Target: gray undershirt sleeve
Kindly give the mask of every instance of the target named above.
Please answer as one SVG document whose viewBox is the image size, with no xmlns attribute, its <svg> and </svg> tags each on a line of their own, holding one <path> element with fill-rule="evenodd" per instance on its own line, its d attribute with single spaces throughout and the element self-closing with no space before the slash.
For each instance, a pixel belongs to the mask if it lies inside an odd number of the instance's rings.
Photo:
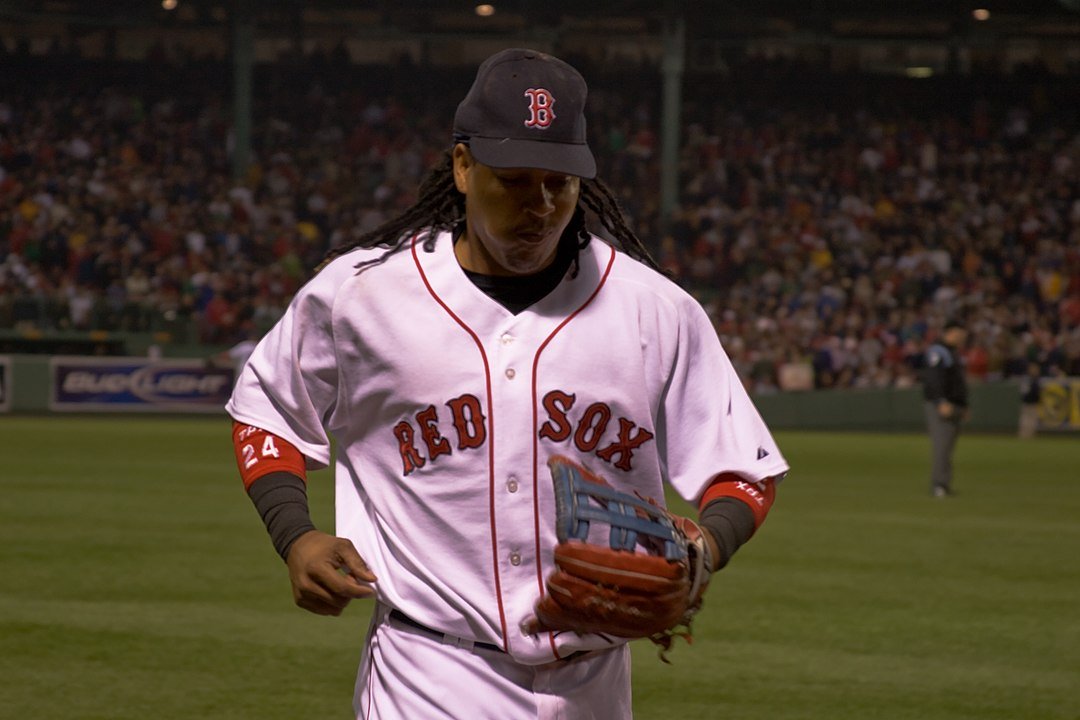
<svg viewBox="0 0 1080 720">
<path fill-rule="evenodd" d="M 249 488 L 248 494 L 266 526 L 274 547 L 282 559 L 286 559 L 293 542 L 306 532 L 316 529 L 311 519 L 306 491 L 306 485 L 302 478 L 290 473 L 280 471 L 267 474 L 257 479 Z"/>
<path fill-rule="evenodd" d="M 739 547 L 749 540 L 755 529 L 755 520 L 753 512 L 749 506 L 741 500 L 730 497 L 722 497 L 708 504 L 699 515 L 699 525 L 713 536 L 719 548 L 721 557 L 716 559 L 715 571 L 725 566 Z"/>
</svg>

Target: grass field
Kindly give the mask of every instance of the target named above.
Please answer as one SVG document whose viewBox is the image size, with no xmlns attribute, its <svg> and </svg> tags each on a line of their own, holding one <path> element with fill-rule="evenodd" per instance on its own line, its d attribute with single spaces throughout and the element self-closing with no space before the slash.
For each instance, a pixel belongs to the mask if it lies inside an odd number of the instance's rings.
<svg viewBox="0 0 1080 720">
<path fill-rule="evenodd" d="M 1080 716 L 1080 440 L 962 436 L 956 457 L 958 498 L 934 501 L 927 495 L 928 446 L 922 436 L 780 433 L 778 439 L 794 469 L 761 533 L 715 578 L 691 646 L 679 644 L 663 666 L 648 643 L 634 645 L 636 719 L 744 719 L 1077 720 Z M 0 718 L 41 720 L 212 719 L 348 719 L 353 678 L 366 627 L 367 605 L 355 605 L 338 619 L 312 616 L 293 607 L 285 574 L 236 478 L 225 420 L 0 416 Z M 311 478 L 315 521 L 330 528 L 330 477 L 325 471 Z"/>
</svg>

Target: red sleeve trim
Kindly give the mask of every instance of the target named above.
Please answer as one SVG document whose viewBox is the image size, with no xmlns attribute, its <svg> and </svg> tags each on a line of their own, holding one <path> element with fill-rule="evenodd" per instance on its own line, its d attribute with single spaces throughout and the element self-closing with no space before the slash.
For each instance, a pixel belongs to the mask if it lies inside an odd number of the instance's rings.
<svg viewBox="0 0 1080 720">
<path fill-rule="evenodd" d="M 740 500 L 747 504 L 753 512 L 755 520 L 755 529 L 762 525 L 775 499 L 775 485 L 770 478 L 757 482 L 750 482 L 739 476 L 732 473 L 724 473 L 717 476 L 704 493 L 699 504 L 699 509 L 703 510 L 707 504 L 723 497 L 732 497 Z"/>
<path fill-rule="evenodd" d="M 303 455 L 296 447 L 287 441 L 262 429 L 250 425 L 234 422 L 232 435 L 237 464 L 246 490 L 259 478 L 272 472 L 284 471 L 297 476 L 306 482 L 306 463 Z"/>
</svg>

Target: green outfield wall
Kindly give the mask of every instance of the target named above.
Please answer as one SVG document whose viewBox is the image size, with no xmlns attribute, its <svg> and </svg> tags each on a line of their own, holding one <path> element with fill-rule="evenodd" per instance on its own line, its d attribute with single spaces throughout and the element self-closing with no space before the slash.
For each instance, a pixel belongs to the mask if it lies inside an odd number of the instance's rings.
<svg viewBox="0 0 1080 720">
<path fill-rule="evenodd" d="M 18 354 L 0 355 L 0 413 L 99 412 L 219 412 L 231 384 L 231 369 L 226 381 L 220 369 L 209 369 L 190 352 L 179 353 L 187 359 L 134 357 L 112 358 Z M 754 401 L 770 427 L 776 430 L 866 431 L 877 432 L 919 432 L 926 426 L 920 388 L 901 389 L 863 389 L 789 392 L 755 395 Z M 995 433 L 1017 433 L 1021 405 L 1018 385 L 1011 382 L 973 384 L 967 431 Z M 1039 432 L 1080 432 L 1080 378 L 1065 378 L 1044 382 Z M 179 367 L 160 369 L 157 364 L 170 362 Z M 136 399 L 122 395 L 135 387 Z"/>
<path fill-rule="evenodd" d="M 904 389 L 865 389 L 789 392 L 755 396 L 755 401 L 762 415 L 773 429 L 868 431 L 919 431 L 925 428 L 924 403 L 920 388 Z M 971 410 L 966 428 L 973 431 L 1016 433 L 1019 425 L 1020 396 L 1017 384 L 999 382 L 975 385 L 970 388 Z"/>
</svg>

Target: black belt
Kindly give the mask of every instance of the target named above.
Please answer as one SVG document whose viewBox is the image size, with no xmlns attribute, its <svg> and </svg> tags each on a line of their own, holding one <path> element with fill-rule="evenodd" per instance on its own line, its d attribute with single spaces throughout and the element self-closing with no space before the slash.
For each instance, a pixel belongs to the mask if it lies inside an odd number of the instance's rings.
<svg viewBox="0 0 1080 720">
<path fill-rule="evenodd" d="M 446 642 L 447 637 L 452 641 L 446 644 L 454 644 L 467 647 L 470 645 L 475 648 L 504 653 L 503 648 L 495 644 L 458 638 L 428 627 L 409 617 L 397 609 L 393 609 L 390 613 L 390 618 L 410 627 L 417 631 L 441 642 Z M 451 642 L 460 639 L 459 643 Z"/>
<path fill-rule="evenodd" d="M 473 641 L 447 634 L 426 626 L 406 615 L 399 610 L 393 608 L 389 615 L 389 619 L 397 621 L 425 635 L 442 643 L 473 649 L 477 648 L 505 654 L 503 648 L 495 644 L 479 641 Z M 567 656 L 558 660 L 557 662 L 566 662 L 587 655 L 590 651 L 580 650 L 574 652 Z"/>
</svg>

